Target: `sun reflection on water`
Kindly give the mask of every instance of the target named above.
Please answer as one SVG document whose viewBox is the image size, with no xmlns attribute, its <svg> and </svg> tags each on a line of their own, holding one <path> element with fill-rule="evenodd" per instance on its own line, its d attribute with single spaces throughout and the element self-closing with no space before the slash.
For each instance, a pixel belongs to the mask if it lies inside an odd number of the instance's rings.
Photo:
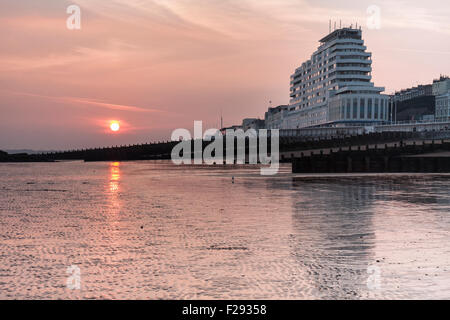
<svg viewBox="0 0 450 320">
<path fill-rule="evenodd" d="M 120 213 L 121 206 L 119 197 L 121 172 L 120 171 L 120 162 L 112 162 L 109 166 L 109 188 L 108 197 L 110 209 L 110 214 L 116 215 Z"/>
<path fill-rule="evenodd" d="M 117 193 L 119 190 L 120 170 L 120 163 L 118 162 L 112 162 L 110 165 L 110 185 L 109 183 L 111 193 Z"/>
</svg>

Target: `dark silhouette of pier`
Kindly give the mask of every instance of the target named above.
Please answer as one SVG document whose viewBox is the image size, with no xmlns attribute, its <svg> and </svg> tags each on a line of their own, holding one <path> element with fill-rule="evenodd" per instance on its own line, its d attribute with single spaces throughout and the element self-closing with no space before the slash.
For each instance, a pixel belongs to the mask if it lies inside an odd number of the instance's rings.
<svg viewBox="0 0 450 320">
<path fill-rule="evenodd" d="M 323 148 L 290 153 L 290 159 L 293 173 L 357 173 L 410 172 L 450 173 L 450 139 L 422 139 L 415 134 L 402 134 L 390 135 L 390 139 L 372 139 L 375 137 L 364 137 L 367 139 L 355 139 L 348 141 L 346 146 L 339 145 L 335 147 L 329 145 Z M 392 139 L 396 136 L 401 139 Z"/>
<path fill-rule="evenodd" d="M 177 144 L 177 142 L 167 142 L 160 142 L 132 145 L 124 145 L 99 148 L 79 149 L 57 152 L 53 152 L 37 154 L 27 154 L 23 153 L 19 154 L 8 154 L 4 152 L 0 152 L 0 162 L 48 162 L 70 160 L 99 161 L 116 161 L 139 160 L 146 160 L 169 159 L 173 146 Z"/>
<path fill-rule="evenodd" d="M 293 163 L 293 172 L 305 173 L 312 172 L 450 172 L 450 130 L 442 131 L 414 132 L 390 132 L 368 133 L 344 137 L 300 137 L 280 137 L 280 161 Z M 177 141 L 163 141 L 143 144 L 72 150 L 35 154 L 10 154 L 0 151 L 0 162 L 45 162 L 75 160 L 92 161 L 169 160 L 174 146 L 180 142 Z M 191 158 L 194 154 L 194 141 L 191 140 Z M 247 138 L 245 145 L 245 151 L 248 155 L 249 142 Z M 202 142 L 203 149 L 212 142 L 206 141 Z M 223 154 L 226 155 L 226 139 L 224 139 L 224 147 Z M 237 154 L 237 145 L 236 140 L 234 153 Z M 269 150 L 271 149 L 269 140 Z"/>
</svg>

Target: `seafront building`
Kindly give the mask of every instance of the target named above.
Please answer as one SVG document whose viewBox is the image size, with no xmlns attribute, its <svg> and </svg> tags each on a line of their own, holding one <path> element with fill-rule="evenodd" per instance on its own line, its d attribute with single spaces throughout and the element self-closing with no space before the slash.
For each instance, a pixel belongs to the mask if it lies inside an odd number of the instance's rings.
<svg viewBox="0 0 450 320">
<path fill-rule="evenodd" d="M 403 101 L 424 96 L 432 96 L 433 94 L 432 86 L 433 85 L 430 84 L 426 85 L 419 85 L 415 87 L 410 88 L 401 90 L 396 92 L 391 96 L 392 100 L 397 101 Z"/>
<path fill-rule="evenodd" d="M 450 77 L 441 75 L 440 78 L 433 80 L 432 84 L 420 85 L 410 88 L 401 90 L 390 96 L 390 102 L 394 114 L 393 118 L 396 122 L 409 121 L 439 121 L 448 120 L 444 109 L 446 104 L 447 94 L 450 90 Z"/>
<path fill-rule="evenodd" d="M 265 127 L 265 121 L 257 118 L 244 118 L 242 122 L 242 127 L 244 131 L 248 130 L 249 129 L 253 129 L 257 130 L 266 128 Z"/>
<path fill-rule="evenodd" d="M 386 88 L 376 86 L 372 81 L 372 55 L 364 44 L 361 28 L 355 28 L 351 26 L 334 30 L 320 40 L 320 45 L 310 58 L 299 66 L 290 77 L 290 101 L 288 105 L 280 105 L 276 107 L 269 107 L 262 121 L 256 118 L 244 119 L 242 126 L 234 126 L 246 129 L 276 129 L 287 130 L 307 128 L 313 132 L 320 130 L 338 130 L 343 127 L 366 127 L 368 131 L 374 126 L 396 122 L 417 121 L 431 122 L 435 120 L 440 121 L 449 121 L 450 107 L 449 99 L 450 85 L 450 78 L 446 76 L 441 76 L 430 84 L 421 85 L 395 92 L 391 95 L 382 94 Z"/>
<path fill-rule="evenodd" d="M 440 76 L 440 78 L 433 81 L 432 88 L 433 95 L 435 95 L 436 102 L 435 113 L 435 119 L 438 121 L 450 121 L 450 78 L 447 76 Z"/>
<path fill-rule="evenodd" d="M 443 94 L 436 97 L 436 110 L 435 117 L 437 121 L 450 121 L 450 91 L 449 91 L 445 94 Z"/>
<path fill-rule="evenodd" d="M 320 40 L 320 46 L 312 55 L 310 59 L 302 63 L 291 76 L 290 87 L 290 99 L 289 110 L 282 120 L 282 129 L 291 129 L 318 126 L 334 126 L 354 124 L 370 124 L 383 122 L 389 120 L 388 102 L 389 96 L 381 94 L 385 87 L 376 87 L 371 81 L 372 64 L 371 53 L 366 51 L 361 30 L 350 27 L 335 30 Z"/>
<path fill-rule="evenodd" d="M 435 96 L 443 95 L 449 92 L 450 92 L 450 78 L 447 76 L 445 76 L 441 75 L 439 79 L 437 79 L 433 80 L 432 89 L 432 94 Z"/>
<path fill-rule="evenodd" d="M 432 92 L 432 84 L 427 84 L 425 85 L 420 85 L 395 92 L 394 94 L 390 96 L 390 102 L 393 112 L 393 119 L 396 121 L 424 121 L 428 120 L 430 121 L 434 120 L 435 108 L 435 97 Z"/>
<path fill-rule="evenodd" d="M 270 107 L 266 113 L 265 111 L 265 125 L 266 129 L 281 129 L 283 121 L 289 110 L 289 105 L 279 105 L 281 106 L 274 107 Z"/>
</svg>

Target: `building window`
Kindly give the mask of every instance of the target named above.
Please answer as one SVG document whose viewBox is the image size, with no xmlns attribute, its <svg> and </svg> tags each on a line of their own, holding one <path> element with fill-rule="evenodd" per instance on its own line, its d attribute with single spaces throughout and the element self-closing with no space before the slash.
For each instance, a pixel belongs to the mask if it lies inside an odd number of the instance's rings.
<svg viewBox="0 0 450 320">
<path fill-rule="evenodd" d="M 344 98 L 341 102 L 341 119 L 344 119 L 345 117 L 345 102 Z"/>
<path fill-rule="evenodd" d="M 384 120 L 384 109 L 385 105 L 384 104 L 384 100 L 382 99 L 380 99 L 381 108 L 379 109 L 381 109 L 380 114 L 381 112 L 380 117 L 380 119 Z"/>
<path fill-rule="evenodd" d="M 368 119 L 372 119 L 372 99 L 370 98 L 368 98 L 368 112 L 367 110 L 368 114 L 367 117 Z"/>
<path fill-rule="evenodd" d="M 349 119 L 350 119 L 351 105 L 351 99 L 349 99 L 351 98 L 347 99 L 347 111 L 346 118 Z"/>
<path fill-rule="evenodd" d="M 365 100 L 366 99 L 362 98 L 360 100 L 360 119 L 364 119 L 365 117 Z"/>
<path fill-rule="evenodd" d="M 379 99 L 377 98 L 375 99 L 374 114 L 374 119 L 378 119 L 379 105 Z"/>
<path fill-rule="evenodd" d="M 387 120 L 388 120 L 388 100 L 384 100 L 384 119 Z"/>
</svg>

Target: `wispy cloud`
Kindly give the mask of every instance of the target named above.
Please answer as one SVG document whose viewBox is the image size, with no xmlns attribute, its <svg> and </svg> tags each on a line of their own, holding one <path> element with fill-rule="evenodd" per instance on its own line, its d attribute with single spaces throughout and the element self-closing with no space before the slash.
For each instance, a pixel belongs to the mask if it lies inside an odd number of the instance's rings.
<svg viewBox="0 0 450 320">
<path fill-rule="evenodd" d="M 77 103 L 95 106 L 108 109 L 125 111 L 140 112 L 149 112 L 153 113 L 158 112 L 156 113 L 166 112 L 160 110 L 129 105 L 116 104 L 83 98 L 66 97 L 61 99 L 63 99 L 63 100 L 73 104 L 79 104 Z"/>
<path fill-rule="evenodd" d="M 394 48 L 390 47 L 390 48 L 385 49 L 391 51 L 410 52 L 412 53 L 431 54 L 446 55 L 450 56 L 450 51 L 446 51 L 428 50 L 417 49 L 399 48 Z"/>
<path fill-rule="evenodd" d="M 317 41 L 328 32 L 328 19 L 341 20 L 343 25 L 358 22 L 363 28 L 363 36 L 369 51 L 373 52 L 373 75 L 375 83 L 393 91 L 409 85 L 412 78 L 425 83 L 441 73 L 448 73 L 450 44 L 447 40 L 450 33 L 450 2 L 446 0 L 358 0 L 118 0 L 0 0 L 0 20 L 2 48 L 0 55 L 0 138 L 10 134 L 17 141 L 22 134 L 20 125 L 48 132 L 57 124 L 66 137 L 73 133 L 66 128 L 92 123 L 74 119 L 105 119 L 119 116 L 133 128 L 161 128 L 160 136 L 169 135 L 172 127 L 187 127 L 194 118 L 212 122 L 218 119 L 218 110 L 222 109 L 226 124 L 238 124 L 244 116 L 262 116 L 270 99 L 278 104 L 287 104 L 289 97 L 289 76 L 298 64 L 309 58 L 318 45 Z M 81 30 L 67 30 L 66 25 L 68 4 L 78 4 L 81 8 Z M 364 30 L 367 17 L 366 10 L 372 4 L 381 8 L 381 30 Z M 85 128 L 76 132 L 89 142 L 93 137 Z M 150 139 L 154 133 L 142 131 L 136 139 Z M 8 96 L 5 90 L 15 91 L 23 97 Z M 13 119 L 17 125 L 16 132 L 12 128 Z M 47 121 L 44 126 L 37 118 Z"/>
<path fill-rule="evenodd" d="M 37 94 L 21 92 L 13 92 L 9 91 L 8 94 L 33 97 L 50 100 L 73 105 L 78 106 L 91 106 L 108 109 L 115 110 L 133 112 L 156 113 L 168 113 L 165 111 L 151 108 L 120 104 L 112 103 L 96 99 L 82 98 L 78 97 L 56 96 L 52 96 Z"/>
</svg>

